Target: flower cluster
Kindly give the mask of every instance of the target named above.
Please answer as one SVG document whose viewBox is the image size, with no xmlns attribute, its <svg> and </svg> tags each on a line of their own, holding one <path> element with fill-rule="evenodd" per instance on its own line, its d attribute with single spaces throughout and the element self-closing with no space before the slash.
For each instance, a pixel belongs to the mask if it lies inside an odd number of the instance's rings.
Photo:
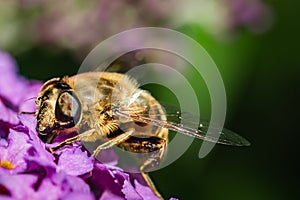
<svg viewBox="0 0 300 200">
<path fill-rule="evenodd" d="M 176 5 L 174 0 L 168 1 L 161 1 L 157 0 L 147 1 L 117 0 L 112 1 L 108 0 L 92 0 L 88 1 L 80 0 L 75 1 L 71 0 L 60 1 L 46 0 L 13 0 L 9 2 L 0 2 L 0 11 L 4 17 L 0 22 L 0 45 L 9 48 L 13 46 L 14 50 L 23 50 L 37 44 L 46 45 L 52 45 L 84 54 L 100 42 L 112 35 L 128 29 L 144 26 L 165 26 L 167 19 L 172 11 L 174 6 Z M 23 45 L 15 44 L 16 39 L 21 40 Z"/>
<path fill-rule="evenodd" d="M 270 8 L 264 3 L 258 0 L 226 0 L 225 4 L 226 3 L 228 4 L 227 19 L 227 23 L 229 28 L 232 29 L 236 29 L 245 27 L 253 32 L 258 33 L 266 31 L 270 26 L 272 22 L 272 16 Z"/>
<path fill-rule="evenodd" d="M 92 49 L 101 41 L 113 35 L 125 30 L 140 27 L 154 27 L 159 26 L 177 29 L 184 25 L 191 23 L 199 25 L 212 34 L 218 33 L 217 35 L 231 34 L 242 28 L 245 28 L 255 33 L 265 32 L 270 26 L 272 21 L 272 14 L 268 5 L 261 0 L 219 0 L 213 1 L 201 0 L 173 1 L 175 0 L 161 1 L 157 0 L 145 1 L 119 0 L 110 1 L 108 0 L 93 0 L 87 1 L 79 0 L 75 1 L 69 0 L 62 1 L 54 0 L 13 0 L 9 1 L 0 1 L 0 11 L 1 15 L 0 24 L 0 46 L 15 51 L 23 51 L 31 48 L 36 45 L 45 46 L 53 45 L 59 48 L 67 49 L 77 53 L 82 56 Z"/>
<path fill-rule="evenodd" d="M 103 200 L 108 199 L 132 199 L 136 200 L 141 199 L 159 199 L 148 186 L 143 185 L 142 180 L 139 174 L 134 175 L 126 173 L 121 169 L 113 165 L 117 160 L 108 164 L 104 164 L 92 158 L 80 144 L 80 143 L 68 146 L 59 151 L 54 155 L 47 151 L 47 145 L 40 140 L 35 129 L 36 125 L 36 120 L 34 116 L 24 115 L 18 115 L 19 111 L 31 111 L 35 109 L 35 105 L 34 101 L 27 100 L 37 95 L 41 86 L 41 82 L 29 81 L 17 75 L 17 69 L 14 60 L 7 54 L 0 51 L 0 160 L 0 199 L 88 199 L 99 199 Z"/>
</svg>

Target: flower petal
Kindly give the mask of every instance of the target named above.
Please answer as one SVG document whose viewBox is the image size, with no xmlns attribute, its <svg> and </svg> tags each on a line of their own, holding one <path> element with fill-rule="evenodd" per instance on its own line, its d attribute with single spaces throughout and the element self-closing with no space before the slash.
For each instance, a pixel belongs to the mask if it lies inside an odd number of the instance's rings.
<svg viewBox="0 0 300 200">
<path fill-rule="evenodd" d="M 4 100 L 7 107 L 12 108 L 16 111 L 20 111 L 18 109 L 19 106 L 24 111 L 35 111 L 35 105 L 34 101 L 28 102 L 24 102 L 30 98 L 36 97 L 41 87 L 42 83 L 37 81 L 29 81 L 25 79 L 17 74 L 17 69 L 15 60 L 6 53 L 0 51 L 0 97 Z"/>
<path fill-rule="evenodd" d="M 135 189 L 131 184 L 129 181 L 125 180 L 124 183 L 122 190 L 122 191 L 124 194 L 125 195 L 125 199 L 130 200 L 143 200 L 143 198 L 137 193 Z"/>
<path fill-rule="evenodd" d="M 124 195 L 121 190 L 122 190 L 124 181 L 129 179 L 129 175 L 125 173 L 117 167 L 105 165 L 96 161 L 95 160 L 94 168 L 92 172 L 92 176 L 86 179 L 87 183 L 93 188 L 94 192 L 96 195 L 96 197 L 100 197 L 103 192 L 103 191 L 107 190 L 121 197 L 125 196 Z"/>
<path fill-rule="evenodd" d="M 68 149 L 64 149 L 64 150 L 61 154 L 58 161 L 58 169 L 64 171 L 68 174 L 76 176 L 84 174 L 89 172 L 92 171 L 93 167 L 93 158 L 87 156 L 87 152 L 80 151 L 82 150 L 78 148 L 73 149 L 69 148 Z"/>
<path fill-rule="evenodd" d="M 104 191 L 99 200 L 125 200 L 124 198 L 116 195 L 107 190 L 105 191 Z"/>
<path fill-rule="evenodd" d="M 62 198 L 65 200 L 84 200 L 82 199 L 87 200 L 93 200 L 96 198 L 91 194 L 93 193 L 87 193 L 71 192 L 73 193 L 69 193 Z"/>
<path fill-rule="evenodd" d="M 34 183 L 37 181 L 37 177 L 33 175 L 27 174 L 14 175 L 4 174 L 0 174 L 0 185 L 8 191 L 10 196 L 14 199 L 29 199 L 30 194 L 35 193 L 34 189 L 33 188 Z M 1 200 L 2 198 L 0 194 Z M 1 191 L 0 193 L 1 195 Z"/>
<path fill-rule="evenodd" d="M 27 142 L 29 138 L 27 135 L 21 132 L 18 132 L 14 130 L 10 129 L 10 133 L 9 133 L 7 141 L 8 145 L 6 147 L 4 146 L 0 146 L 0 161 L 7 161 L 11 163 L 14 167 L 14 168 L 9 170 L 10 173 L 14 173 L 21 172 L 25 170 L 26 170 L 27 166 L 25 159 L 26 156 L 28 156 L 28 149 L 32 146 Z"/>
<path fill-rule="evenodd" d="M 49 152 L 46 150 L 45 145 L 39 138 L 35 128 L 36 126 L 36 119 L 34 116 L 26 115 L 18 115 L 18 117 L 23 125 L 22 127 L 21 125 L 14 128 L 15 129 L 21 129 L 29 135 L 29 138 L 32 139 L 27 142 L 33 145 L 32 146 L 32 147 L 29 151 L 30 156 L 36 156 L 45 160 L 53 161 L 54 160 L 54 156 Z"/>
<path fill-rule="evenodd" d="M 142 196 L 143 200 L 160 200 L 160 198 L 158 198 L 148 186 L 145 186 L 141 184 L 136 180 L 134 180 L 135 187 L 137 192 Z"/>
<path fill-rule="evenodd" d="M 18 120 L 16 112 L 5 106 L 1 99 L 0 100 L 0 121 L 6 122 L 10 124 L 15 125 L 19 123 L 19 118 Z"/>
</svg>

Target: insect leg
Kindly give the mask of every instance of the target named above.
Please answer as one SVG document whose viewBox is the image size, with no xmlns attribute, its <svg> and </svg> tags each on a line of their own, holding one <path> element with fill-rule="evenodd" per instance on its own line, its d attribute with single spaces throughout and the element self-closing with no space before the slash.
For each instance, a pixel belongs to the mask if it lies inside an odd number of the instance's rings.
<svg viewBox="0 0 300 200">
<path fill-rule="evenodd" d="M 65 145 L 72 144 L 72 143 L 77 141 L 84 140 L 87 138 L 88 138 L 93 134 L 95 133 L 95 129 L 91 129 L 91 130 L 86 131 L 83 133 L 75 136 L 71 138 L 69 138 L 62 142 L 57 145 L 56 146 L 49 149 L 51 153 L 53 153 L 58 150 L 65 146 Z"/>
<path fill-rule="evenodd" d="M 162 195 L 160 194 L 155 185 L 151 179 L 149 175 L 149 174 L 143 172 L 141 173 L 146 183 L 151 189 L 154 193 L 155 195 L 161 199 L 163 199 Z"/>
<path fill-rule="evenodd" d="M 94 152 L 93 155 L 95 157 L 99 154 L 101 150 L 110 148 L 123 142 L 127 139 L 133 134 L 134 130 L 130 130 L 126 132 L 106 142 L 98 146 Z"/>
<path fill-rule="evenodd" d="M 152 167 L 153 168 L 159 164 L 164 155 L 166 146 L 166 140 L 162 138 L 154 136 L 148 137 L 150 136 L 145 136 L 135 137 L 137 136 L 132 136 L 122 143 L 121 142 L 118 146 L 123 149 L 129 151 L 136 153 L 141 153 L 141 156 L 143 156 L 143 153 L 149 153 L 153 152 L 154 154 L 148 158 L 147 159 L 140 167 L 140 170 L 143 177 L 146 183 L 151 189 L 155 194 L 157 196 L 162 199 L 163 199 L 161 195 L 156 188 L 154 184 L 148 174 L 143 171 L 149 171 Z"/>
</svg>

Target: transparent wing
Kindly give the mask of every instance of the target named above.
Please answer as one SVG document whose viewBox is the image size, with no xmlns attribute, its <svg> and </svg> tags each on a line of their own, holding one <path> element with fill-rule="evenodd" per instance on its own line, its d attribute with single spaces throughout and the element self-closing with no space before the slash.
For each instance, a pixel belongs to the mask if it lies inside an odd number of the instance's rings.
<svg viewBox="0 0 300 200">
<path fill-rule="evenodd" d="M 186 135 L 210 142 L 223 144 L 227 145 L 238 146 L 249 146 L 251 143 L 241 136 L 227 129 L 222 129 L 222 131 L 216 131 L 218 130 L 217 126 L 212 125 L 210 126 L 211 134 L 207 135 L 209 126 L 209 123 L 205 121 L 200 121 L 202 122 L 196 124 L 194 121 L 196 119 L 194 115 L 188 113 L 184 113 L 172 110 L 165 114 L 159 114 L 166 116 L 167 120 L 161 120 L 156 117 L 160 115 L 148 115 L 150 114 L 131 110 L 129 111 L 117 109 L 114 109 L 115 114 L 124 117 L 132 119 L 132 120 L 157 126 L 169 129 L 170 130 L 179 132 Z"/>
</svg>

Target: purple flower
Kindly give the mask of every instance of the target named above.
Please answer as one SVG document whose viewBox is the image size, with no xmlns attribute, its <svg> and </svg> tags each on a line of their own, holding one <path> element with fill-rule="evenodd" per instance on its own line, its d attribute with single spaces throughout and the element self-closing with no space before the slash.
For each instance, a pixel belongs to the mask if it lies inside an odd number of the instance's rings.
<svg viewBox="0 0 300 200">
<path fill-rule="evenodd" d="M 12 108 L 7 107 L 1 99 L 0 100 L 0 120 L 3 124 L 5 122 L 9 124 L 18 124 L 19 121 L 17 117 L 16 112 L 11 109 Z M 0 123 L 1 125 L 1 122 Z"/>
<path fill-rule="evenodd" d="M 51 199 L 70 198 L 75 195 L 84 199 L 94 199 L 89 187 L 82 179 L 75 176 L 66 175 L 65 173 L 54 173 L 45 177 L 35 174 L 23 174 L 13 175 L 2 173 L 0 173 L 0 183 L 1 187 L 0 194 L 0 198 L 10 197 L 13 199 L 46 199 L 53 200 Z"/>
<path fill-rule="evenodd" d="M 35 128 L 37 123 L 34 116 L 26 115 L 18 115 L 19 110 L 34 111 L 35 104 L 22 105 L 27 98 L 37 96 L 41 83 L 29 81 L 17 75 L 16 65 L 13 59 L 6 53 L 0 52 L 0 67 L 1 72 L 0 77 L 0 144 L 0 199 L 99 199 L 103 200 L 108 199 L 124 199 L 128 200 L 149 199 L 158 199 L 149 187 L 141 184 L 145 182 L 140 176 L 134 176 L 125 172 L 121 169 L 115 166 L 118 160 L 117 155 L 110 150 L 102 151 L 100 155 L 109 163 L 105 164 L 95 160 L 79 142 L 65 147 L 52 154 L 48 150 L 49 146 L 55 145 L 66 138 L 58 137 L 55 144 L 44 144 L 39 138 Z M 12 86 L 12 79 L 17 87 Z M 15 89 L 15 93 L 10 91 Z"/>
<path fill-rule="evenodd" d="M 0 198 L 3 199 L 7 198 L 22 199 L 29 199 L 27 198 L 31 196 L 30 194 L 34 194 L 35 192 L 33 187 L 35 182 L 38 180 L 38 177 L 34 175 L 29 174 L 9 175 L 11 174 L 0 173 Z"/>
<path fill-rule="evenodd" d="M 269 27 L 271 23 L 271 12 L 269 7 L 265 4 L 259 0 L 226 0 L 228 4 L 229 16 L 229 25 L 233 28 L 248 27 L 251 31 L 256 32 L 262 32 L 269 28 Z"/>
<path fill-rule="evenodd" d="M 16 62 L 6 53 L 0 51 L 0 122 L 8 124 L 7 126 L 12 125 L 17 125 L 19 122 L 17 115 L 19 111 L 35 111 L 35 104 L 34 100 L 28 101 L 31 98 L 35 98 L 40 90 L 42 83 L 35 81 L 29 81 L 25 79 L 17 74 L 17 69 Z"/>
<path fill-rule="evenodd" d="M 8 136 L 7 141 L 4 139 L 2 139 L 2 144 L 0 147 L 0 167 L 2 167 L 2 169 L 6 169 L 9 173 L 13 173 L 24 172 L 27 166 L 24 157 L 28 156 L 28 149 L 32 146 L 27 142 L 29 138 L 27 135 L 20 132 L 18 132 L 14 130 L 10 130 L 10 132 Z"/>
<path fill-rule="evenodd" d="M 147 1 L 116 0 L 112 1 L 106 0 L 92 0 L 88 2 L 81 0 L 75 2 L 68 0 L 58 4 L 53 4 L 53 1 L 47 0 L 20 0 L 10 4 L 5 2 L 0 2 L 0 7 L 8 7 L 11 12 L 4 12 L 4 25 L 22 30 L 22 34 L 7 31 L 3 29 L 4 34 L 0 35 L 0 40 L 7 48 L 26 49 L 35 45 L 47 45 L 51 44 L 60 47 L 69 49 L 81 53 L 94 47 L 99 41 L 103 40 L 112 35 L 128 29 L 144 26 L 161 26 L 167 24 L 167 20 L 173 10 L 177 5 L 174 1 L 161 1 L 157 0 Z M 27 19 L 25 25 L 22 19 L 16 13 L 26 13 Z M 21 47 L 14 42 L 16 39 L 26 44 Z"/>
</svg>

